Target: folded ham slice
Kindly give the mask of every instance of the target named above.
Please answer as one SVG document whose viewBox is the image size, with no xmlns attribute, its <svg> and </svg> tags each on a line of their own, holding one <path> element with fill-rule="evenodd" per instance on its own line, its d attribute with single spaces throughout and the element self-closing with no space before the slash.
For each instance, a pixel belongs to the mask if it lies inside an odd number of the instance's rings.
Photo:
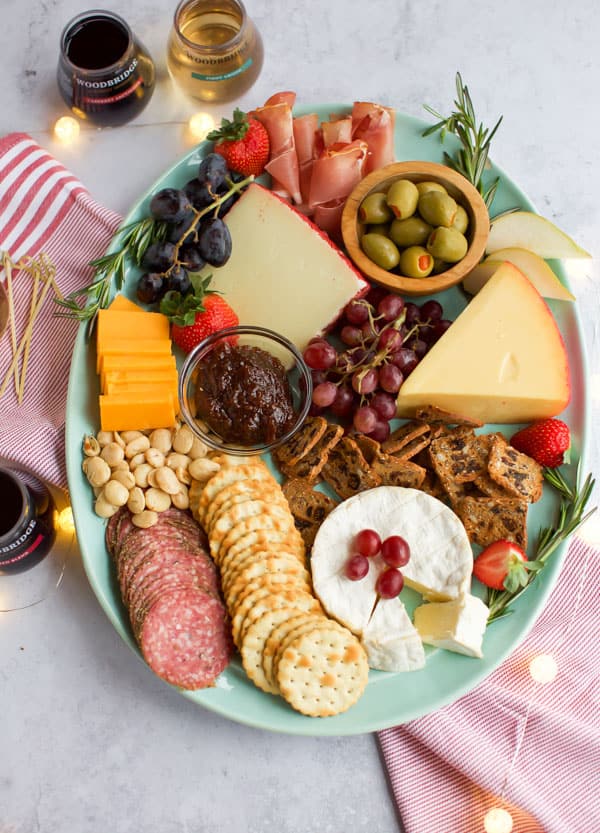
<svg viewBox="0 0 600 833">
<path fill-rule="evenodd" d="M 394 148 L 394 128 L 395 114 L 394 109 L 370 102 L 362 102 L 356 101 L 353 106 L 352 115 L 352 138 L 365 141 L 368 145 L 368 153 L 365 168 L 365 175 L 394 161 L 395 157 Z"/>
</svg>

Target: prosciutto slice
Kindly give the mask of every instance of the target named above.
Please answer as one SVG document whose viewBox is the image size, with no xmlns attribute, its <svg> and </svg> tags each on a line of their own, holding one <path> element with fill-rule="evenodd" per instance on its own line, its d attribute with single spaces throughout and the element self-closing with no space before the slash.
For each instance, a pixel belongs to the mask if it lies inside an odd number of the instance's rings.
<svg viewBox="0 0 600 833">
<path fill-rule="evenodd" d="M 319 119 L 317 114 L 308 114 L 293 119 L 293 131 L 299 168 L 299 178 L 302 203 L 307 205 L 308 201 L 313 162 L 318 157 L 318 147 L 317 142 L 319 127 Z"/>
<path fill-rule="evenodd" d="M 345 200 L 364 175 L 364 168 L 368 150 L 367 144 L 359 140 L 355 140 L 350 143 L 338 143 L 324 149 L 313 164 L 309 196 L 309 208 L 313 213 L 315 222 L 335 239 L 339 239 L 339 226 Z"/>
<path fill-rule="evenodd" d="M 344 143 L 348 144 L 352 142 L 352 119 L 350 116 L 339 118 L 321 124 L 324 147 L 329 147 L 335 144 Z"/>
<path fill-rule="evenodd" d="M 352 138 L 365 141 L 368 145 L 368 153 L 365 168 L 365 175 L 394 161 L 395 157 L 394 148 L 394 128 L 395 114 L 394 109 L 370 102 L 357 102 L 353 104 L 352 117 Z"/>
<path fill-rule="evenodd" d="M 255 109 L 252 115 L 262 123 L 268 132 L 271 150 L 271 157 L 264 169 L 273 177 L 273 190 L 279 195 L 285 198 L 290 198 L 298 204 L 303 200 L 300 190 L 298 157 L 296 153 L 293 127 L 292 108 L 295 101 L 295 94 L 290 92 L 281 92 L 272 96 L 263 107 Z"/>
</svg>

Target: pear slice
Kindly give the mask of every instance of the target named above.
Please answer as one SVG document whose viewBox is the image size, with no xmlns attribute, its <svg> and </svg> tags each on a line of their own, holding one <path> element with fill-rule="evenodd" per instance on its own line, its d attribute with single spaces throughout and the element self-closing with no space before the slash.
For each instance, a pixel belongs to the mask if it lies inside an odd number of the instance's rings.
<svg viewBox="0 0 600 833">
<path fill-rule="evenodd" d="M 575 298 L 560 281 L 546 261 L 534 253 L 525 249 L 515 248 L 507 248 L 496 251 L 472 270 L 463 282 L 463 288 L 472 295 L 476 294 L 504 261 L 509 261 L 525 275 L 543 297 L 574 302 Z"/>
<path fill-rule="evenodd" d="M 501 249 L 518 247 L 531 251 L 543 258 L 591 258 L 590 254 L 577 245 L 570 237 L 551 222 L 542 216 L 526 211 L 517 211 L 502 215 L 492 221 L 491 228 L 486 248 L 486 254 L 492 254 Z"/>
</svg>

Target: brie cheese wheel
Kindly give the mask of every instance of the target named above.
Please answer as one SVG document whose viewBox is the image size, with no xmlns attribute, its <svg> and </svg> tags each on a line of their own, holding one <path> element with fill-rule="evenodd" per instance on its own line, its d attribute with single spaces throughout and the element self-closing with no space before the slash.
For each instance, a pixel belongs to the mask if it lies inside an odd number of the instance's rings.
<svg viewBox="0 0 600 833">
<path fill-rule="evenodd" d="M 369 621 L 377 599 L 375 588 L 377 576 L 387 566 L 379 556 L 370 560 L 370 568 L 366 578 L 353 582 L 345 576 L 345 564 L 354 551 L 354 540 L 357 533 L 366 528 L 375 529 L 383 540 L 392 535 L 400 535 L 408 542 L 411 552 L 410 562 L 402 569 L 405 582 L 429 599 L 446 600 L 458 598 L 469 590 L 473 563 L 472 550 L 463 525 L 455 513 L 441 502 L 421 491 L 401 487 L 382 486 L 360 493 L 342 502 L 328 515 L 318 531 L 312 548 L 311 565 L 314 590 L 327 612 L 358 635 L 362 634 Z"/>
<path fill-rule="evenodd" d="M 417 407 L 432 405 L 487 423 L 512 423 L 529 422 L 558 414 L 567 406 L 570 396 L 569 364 L 564 344 L 550 309 L 529 280 L 511 263 L 505 261 L 423 359 L 402 385 L 397 398 L 398 416 L 413 416 Z"/>
<path fill-rule="evenodd" d="M 327 329 L 338 317 L 345 305 L 353 298 L 366 292 L 369 285 L 350 262 L 322 231 L 286 202 L 258 184 L 252 182 L 224 218 L 232 239 L 232 252 L 228 261 L 221 267 L 206 266 L 202 274 L 212 273 L 211 289 L 221 292 L 238 316 L 241 324 L 265 327 L 284 335 L 302 352 L 312 337 Z"/>
<path fill-rule="evenodd" d="M 390 599 L 380 599 L 362 635 L 362 643 L 367 653 L 368 663 L 371 668 L 387 671 L 400 672 L 420 670 L 425 664 L 425 657 L 422 640 L 412 623 L 402 602 L 397 597 Z"/>
<path fill-rule="evenodd" d="M 431 603 L 420 606 L 414 611 L 414 620 L 415 626 L 423 642 L 437 647 L 478 658 L 482 658 L 482 643 L 489 614 L 489 610 L 482 600 L 474 596 L 468 594 L 456 600 L 440 603 Z"/>
</svg>

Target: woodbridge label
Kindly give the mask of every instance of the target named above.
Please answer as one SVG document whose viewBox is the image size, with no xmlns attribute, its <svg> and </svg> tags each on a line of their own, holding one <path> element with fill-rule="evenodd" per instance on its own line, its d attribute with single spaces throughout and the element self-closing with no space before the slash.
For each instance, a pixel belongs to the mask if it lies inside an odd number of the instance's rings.
<svg viewBox="0 0 600 833">
<path fill-rule="evenodd" d="M 89 89 L 94 89 L 101 90 L 113 87 L 118 85 L 128 78 L 134 71 L 138 64 L 137 58 L 134 58 L 128 68 L 113 78 L 102 81 L 90 81 L 76 77 L 76 81 L 79 86 Z"/>
</svg>

